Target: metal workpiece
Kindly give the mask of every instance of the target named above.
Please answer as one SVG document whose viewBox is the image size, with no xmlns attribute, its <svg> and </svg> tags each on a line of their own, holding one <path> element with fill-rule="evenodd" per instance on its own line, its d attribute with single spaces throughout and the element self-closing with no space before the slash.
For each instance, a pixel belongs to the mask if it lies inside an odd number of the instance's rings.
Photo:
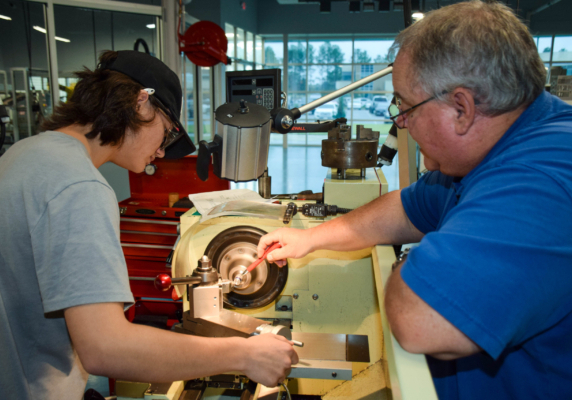
<svg viewBox="0 0 572 400">
<path fill-rule="evenodd" d="M 238 242 L 228 246 L 219 264 L 219 269 L 221 276 L 233 282 L 234 290 L 243 295 L 253 294 L 262 288 L 268 276 L 268 264 L 264 261 L 250 273 L 245 274 L 247 266 L 257 260 L 257 247 L 251 243 Z M 239 278 L 240 282 L 237 286 L 236 283 L 237 278 Z"/>
<path fill-rule="evenodd" d="M 293 339 L 292 338 L 292 332 L 287 327 L 279 325 L 275 326 L 270 325 L 266 324 L 261 324 L 263 325 L 258 326 L 255 331 L 258 334 L 264 334 L 271 333 L 273 334 L 282 336 L 289 340 Z"/>
<path fill-rule="evenodd" d="M 260 229 L 249 226 L 235 226 L 221 232 L 210 241 L 204 253 L 212 259 L 213 266 L 217 269 L 222 279 L 233 282 L 237 277 L 241 278 L 239 284 L 233 287 L 232 291 L 224 296 L 224 304 L 234 308 L 256 308 L 266 306 L 278 297 L 286 284 L 288 273 L 288 268 L 280 268 L 275 264 L 264 261 L 248 274 L 242 275 L 249 265 L 258 259 L 257 246 L 261 238 L 266 232 Z"/>
</svg>

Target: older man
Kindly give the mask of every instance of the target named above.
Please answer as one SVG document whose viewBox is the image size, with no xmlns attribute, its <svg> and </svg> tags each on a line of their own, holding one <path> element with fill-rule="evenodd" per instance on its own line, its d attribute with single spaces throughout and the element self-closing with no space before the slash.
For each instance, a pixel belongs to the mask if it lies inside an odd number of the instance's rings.
<svg viewBox="0 0 572 400">
<path fill-rule="evenodd" d="M 506 6 L 476 1 L 452 5 L 430 13 L 395 38 L 399 51 L 394 65 L 393 82 L 399 111 L 391 116 L 397 125 L 407 128 L 419 145 L 429 172 L 407 189 L 390 193 L 346 215 L 307 231 L 281 230 L 262 237 L 258 251 L 279 240 L 284 247 L 269 254 L 270 261 L 301 257 L 315 249 L 352 250 L 379 244 L 421 242 L 394 271 L 386 286 L 386 311 L 395 337 L 407 351 L 429 355 L 428 360 L 440 399 L 572 398 L 572 132 L 572 107 L 544 91 L 545 70 L 529 31 Z"/>
</svg>

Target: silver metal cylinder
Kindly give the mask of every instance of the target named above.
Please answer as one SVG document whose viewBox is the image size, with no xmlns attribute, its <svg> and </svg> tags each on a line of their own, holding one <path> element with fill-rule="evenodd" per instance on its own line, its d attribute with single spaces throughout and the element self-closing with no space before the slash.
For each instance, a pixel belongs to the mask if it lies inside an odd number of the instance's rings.
<svg viewBox="0 0 572 400">
<path fill-rule="evenodd" d="M 217 121 L 217 129 L 218 133 L 223 139 L 223 148 L 221 172 L 221 178 L 227 179 L 238 182 L 255 180 L 263 174 L 267 166 L 270 138 L 271 125 L 270 121 L 261 126 L 255 127 L 246 127 L 240 128 L 229 125 L 225 125 Z"/>
<path fill-rule="evenodd" d="M 290 340 L 292 339 L 292 335 L 291 331 L 287 327 L 280 325 L 273 326 L 268 324 L 264 324 L 257 327 L 255 331 L 259 334 L 273 333 L 272 334 L 284 336 L 286 339 Z"/>
<path fill-rule="evenodd" d="M 268 170 L 266 169 L 261 177 L 258 178 L 258 189 L 260 196 L 266 199 L 270 199 L 271 197 L 271 178 L 268 174 Z"/>
</svg>

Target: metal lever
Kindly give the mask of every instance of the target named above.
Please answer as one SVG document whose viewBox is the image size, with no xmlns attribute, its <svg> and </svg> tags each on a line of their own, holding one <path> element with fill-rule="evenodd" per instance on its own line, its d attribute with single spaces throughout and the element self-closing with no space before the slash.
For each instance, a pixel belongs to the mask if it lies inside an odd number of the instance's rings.
<svg viewBox="0 0 572 400">
<path fill-rule="evenodd" d="M 159 274 L 154 281 L 154 285 L 158 290 L 165 291 L 169 290 L 173 285 L 181 285 L 196 284 L 200 284 L 203 280 L 199 277 L 193 276 L 181 278 L 172 278 L 167 274 Z"/>
</svg>

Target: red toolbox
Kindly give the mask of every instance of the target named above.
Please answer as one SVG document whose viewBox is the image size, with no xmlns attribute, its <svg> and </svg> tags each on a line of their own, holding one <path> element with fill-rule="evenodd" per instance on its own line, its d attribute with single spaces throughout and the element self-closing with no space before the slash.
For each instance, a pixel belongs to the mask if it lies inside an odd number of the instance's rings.
<svg viewBox="0 0 572 400">
<path fill-rule="evenodd" d="M 131 195 L 128 199 L 119 202 L 120 214 L 120 238 L 127 265 L 131 289 L 137 303 L 127 312 L 128 320 L 162 326 L 165 320 L 168 328 L 179 319 L 182 311 L 182 303 L 172 301 L 170 291 L 164 292 L 154 289 L 153 280 L 158 274 L 165 273 L 170 275 L 171 269 L 166 262 L 178 237 L 179 217 L 191 208 L 192 204 L 188 199 L 189 194 L 230 189 L 230 182 L 216 177 L 211 169 L 207 182 L 200 181 L 196 173 L 197 156 L 188 156 L 178 160 L 156 159 L 153 166 L 148 166 L 146 172 L 138 174 L 129 172 L 130 191 Z M 177 202 L 169 207 L 170 195 L 171 202 Z"/>
</svg>

